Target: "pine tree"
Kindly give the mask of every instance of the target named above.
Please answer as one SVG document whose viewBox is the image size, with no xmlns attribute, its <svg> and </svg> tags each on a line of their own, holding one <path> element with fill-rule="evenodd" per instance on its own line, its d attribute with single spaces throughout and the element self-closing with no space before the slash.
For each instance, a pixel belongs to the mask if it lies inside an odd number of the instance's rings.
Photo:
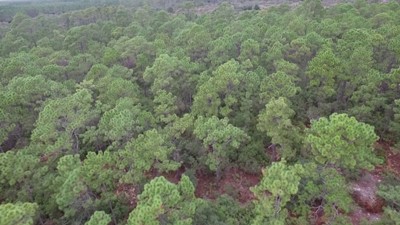
<svg viewBox="0 0 400 225">
<path fill-rule="evenodd" d="M 256 215 L 252 223 L 254 225 L 270 224 L 279 225 L 284 225 L 288 216 L 288 212 L 285 206 L 290 200 L 292 195 L 297 194 L 302 174 L 304 170 L 300 164 L 296 164 L 292 166 L 287 164 L 285 160 L 272 163 L 272 165 L 265 169 L 263 169 L 263 175 L 262 179 L 257 186 L 253 187 L 251 190 L 254 194 L 256 198 L 254 202 Z"/>
<path fill-rule="evenodd" d="M 273 98 L 269 103 L 265 105 L 265 109 L 260 112 L 258 120 L 257 128 L 271 138 L 271 143 L 278 146 L 278 151 L 284 158 L 289 159 L 293 159 L 296 155 L 296 150 L 301 143 L 302 139 L 299 128 L 293 125 L 291 120 L 296 113 L 290 108 L 287 98 L 281 97 L 279 98 Z"/>
<path fill-rule="evenodd" d="M 144 186 L 144 191 L 139 196 L 138 206 L 129 214 L 128 225 L 134 225 L 139 224 L 148 225 L 171 224 L 188 225 L 192 224 L 193 216 L 199 202 L 194 195 L 194 187 L 189 178 L 185 174 L 177 185 L 169 182 L 163 177 L 157 177 Z"/>
<path fill-rule="evenodd" d="M 111 221 L 111 217 L 103 211 L 97 211 L 91 216 L 90 220 L 85 223 L 85 225 L 108 225 Z"/>
<path fill-rule="evenodd" d="M 318 120 L 312 121 L 311 128 L 306 130 L 307 133 L 306 142 L 311 148 L 311 152 L 316 162 L 322 164 L 331 164 L 350 169 L 372 169 L 374 165 L 380 162 L 380 161 L 373 152 L 373 145 L 378 139 L 373 127 L 367 124 L 357 121 L 354 117 L 350 117 L 345 114 L 338 114 L 334 113 L 328 118 L 321 118 Z"/>
<path fill-rule="evenodd" d="M 219 119 L 215 116 L 209 118 L 199 117 L 195 122 L 195 126 L 194 133 L 198 139 L 202 140 L 203 144 L 206 149 L 211 147 L 211 151 L 207 154 L 205 162 L 211 171 L 215 171 L 217 176 L 217 181 L 221 177 L 222 171 L 226 165 L 230 157 L 235 149 L 239 149 L 240 145 L 250 139 L 250 138 L 245 132 L 229 123 L 227 118 Z"/>
<path fill-rule="evenodd" d="M 119 151 L 119 154 L 122 158 L 121 166 L 128 168 L 128 173 L 123 176 L 123 181 L 130 183 L 142 179 L 143 173 L 148 171 L 152 168 L 154 168 L 161 172 L 166 171 L 173 171 L 180 167 L 180 163 L 173 161 L 171 155 L 174 149 L 167 143 L 165 135 L 160 133 L 155 129 L 147 131 L 143 134 L 141 134 L 135 139 L 129 142 L 126 146 L 124 150 Z"/>
<path fill-rule="evenodd" d="M 267 76 L 262 80 L 260 88 L 260 98 L 262 103 L 265 104 L 269 103 L 269 102 L 275 98 L 279 98 L 281 97 L 289 99 L 290 98 L 294 96 L 300 89 L 295 85 L 294 80 L 296 80 L 292 77 L 283 72 L 278 72 Z"/>
<path fill-rule="evenodd" d="M 4 204 L 0 204 L 0 224 L 4 224 L 4 225 L 8 224 L 19 225 L 31 225 L 36 224 L 36 220 L 38 215 L 38 205 L 35 203 L 6 203 Z"/>
</svg>

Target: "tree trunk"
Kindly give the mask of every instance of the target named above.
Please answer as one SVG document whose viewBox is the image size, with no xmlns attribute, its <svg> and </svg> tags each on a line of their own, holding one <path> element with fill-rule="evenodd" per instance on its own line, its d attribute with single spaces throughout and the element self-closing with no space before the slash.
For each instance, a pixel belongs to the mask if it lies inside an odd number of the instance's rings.
<svg viewBox="0 0 400 225">
<path fill-rule="evenodd" d="M 338 84 L 337 97 L 337 104 L 336 111 L 340 110 L 341 108 L 346 106 L 346 102 L 345 95 L 348 82 L 346 81 L 340 81 L 339 86 Z"/>
<path fill-rule="evenodd" d="M 220 161 L 218 161 L 218 163 L 216 171 L 216 183 L 219 183 L 222 177 L 223 173 L 223 169 Z"/>
</svg>

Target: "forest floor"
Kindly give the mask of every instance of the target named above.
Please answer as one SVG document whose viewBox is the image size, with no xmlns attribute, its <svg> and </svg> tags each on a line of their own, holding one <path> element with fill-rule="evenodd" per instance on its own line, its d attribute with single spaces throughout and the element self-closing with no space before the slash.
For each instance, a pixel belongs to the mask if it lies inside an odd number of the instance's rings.
<svg viewBox="0 0 400 225">
<path fill-rule="evenodd" d="M 254 199 L 254 195 L 250 190 L 250 188 L 258 184 L 260 180 L 261 176 L 260 174 L 254 174 L 246 172 L 238 168 L 229 168 L 224 171 L 221 179 L 217 181 L 215 174 L 205 170 L 197 170 L 195 174 L 196 180 L 196 188 L 195 193 L 196 197 L 206 199 L 216 199 L 223 194 L 227 194 L 244 204 L 249 202 Z M 182 167 L 176 171 L 167 173 L 160 174 L 163 176 L 169 181 L 176 184 L 180 181 L 181 176 L 185 173 L 185 169 Z M 157 176 L 154 172 L 152 176 Z"/>
<path fill-rule="evenodd" d="M 390 171 L 400 176 L 400 153 L 395 152 L 388 142 L 378 142 L 375 147 L 385 158 L 385 163 L 381 165 L 376 166 L 374 170 L 370 171 L 363 171 L 355 182 L 351 182 L 349 188 L 356 203 L 356 207 L 349 214 L 352 224 L 358 225 L 364 220 L 371 221 L 375 221 L 380 219 L 382 215 L 384 203 L 383 199 L 379 198 L 376 193 L 379 185 L 382 180 L 383 175 L 386 171 Z M 250 188 L 258 184 L 261 178 L 261 173 L 257 174 L 249 173 L 235 167 L 224 170 L 221 180 L 216 180 L 215 174 L 204 170 L 197 170 L 195 176 L 197 181 L 195 193 L 196 197 L 213 200 L 224 194 L 230 195 L 244 205 L 254 200 L 254 196 Z M 172 183 L 178 183 L 181 177 L 186 171 L 182 166 L 178 171 L 159 174 L 163 176 Z M 322 213 L 315 220 L 317 224 L 324 224 L 325 219 Z M 158 176 L 155 172 L 152 176 Z"/>
<path fill-rule="evenodd" d="M 389 171 L 397 175 L 400 175 L 400 153 L 395 151 L 388 142 L 381 141 L 376 144 L 375 149 L 382 152 L 379 153 L 383 155 L 385 159 L 385 163 L 381 165 L 376 166 L 374 170 L 370 171 L 364 171 L 361 175 L 359 179 L 351 184 L 351 188 L 353 195 L 353 197 L 357 205 L 349 215 L 351 219 L 353 225 L 359 225 L 363 220 L 372 221 L 376 221 L 380 219 L 382 215 L 384 203 L 384 200 L 378 197 L 376 192 L 377 192 L 379 184 L 381 183 L 385 172 Z"/>
<path fill-rule="evenodd" d="M 363 171 L 360 177 L 357 181 L 351 183 L 350 188 L 354 199 L 357 204 L 356 206 L 349 215 L 351 219 L 353 225 L 359 225 L 363 220 L 372 221 L 376 221 L 380 219 L 383 211 L 384 200 L 380 198 L 377 194 L 378 187 L 382 180 L 382 174 L 384 171 L 384 166 L 377 166 L 374 170 L 370 171 Z"/>
<path fill-rule="evenodd" d="M 237 168 L 231 168 L 226 170 L 225 170 L 223 175 L 220 181 L 217 181 L 213 175 L 203 171 L 197 171 L 196 177 L 198 181 L 196 190 L 195 194 L 198 197 L 209 199 L 215 199 L 223 194 L 227 194 L 238 200 L 241 203 L 245 204 L 254 199 L 254 195 L 250 190 L 250 188 L 256 185 L 260 182 L 261 174 L 251 174 Z"/>
</svg>

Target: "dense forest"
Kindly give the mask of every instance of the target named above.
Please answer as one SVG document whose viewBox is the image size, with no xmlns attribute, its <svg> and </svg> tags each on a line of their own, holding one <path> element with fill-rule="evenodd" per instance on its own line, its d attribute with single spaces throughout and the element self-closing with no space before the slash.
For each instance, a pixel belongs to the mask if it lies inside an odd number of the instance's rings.
<svg viewBox="0 0 400 225">
<path fill-rule="evenodd" d="M 400 94 L 400 3 L 395 1 L 381 2 L 353 1 L 327 5 L 318 0 L 309 0 L 271 5 L 210 1 L 67 1 L 0 3 L 0 225 L 60 225 L 64 224 L 111 225 L 249 225 L 366 224 L 400 225 L 400 152 Z"/>
</svg>

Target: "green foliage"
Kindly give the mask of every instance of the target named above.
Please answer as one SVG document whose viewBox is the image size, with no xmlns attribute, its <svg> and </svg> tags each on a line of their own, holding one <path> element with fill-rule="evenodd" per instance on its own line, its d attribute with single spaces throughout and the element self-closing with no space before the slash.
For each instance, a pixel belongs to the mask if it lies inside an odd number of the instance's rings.
<svg viewBox="0 0 400 225">
<path fill-rule="evenodd" d="M 90 92 L 85 89 L 80 89 L 74 94 L 67 97 L 48 101 L 41 112 L 35 126 L 31 138 L 34 143 L 45 145 L 43 153 L 63 151 L 67 151 L 75 153 L 75 154 L 80 153 L 79 142 L 79 135 L 84 132 L 90 121 L 97 117 L 96 113 L 92 108 L 92 104 L 93 100 Z"/>
<path fill-rule="evenodd" d="M 113 141 L 113 145 L 118 148 L 122 146 L 134 137 L 136 137 L 140 134 L 154 126 L 154 120 L 155 120 L 151 114 L 145 110 L 144 110 L 142 106 L 134 100 L 130 98 L 121 98 L 116 101 L 115 107 L 105 112 L 101 118 L 98 127 L 98 133 L 104 137 L 104 141 L 109 140 Z"/>
<path fill-rule="evenodd" d="M 242 143 L 250 139 L 250 138 L 245 132 L 229 123 L 227 118 L 219 119 L 214 116 L 209 118 L 200 117 L 195 121 L 195 125 L 194 134 L 202 141 L 205 148 L 212 147 L 211 152 L 207 154 L 207 157 L 205 162 L 211 170 L 217 172 L 217 177 L 220 176 L 221 169 L 226 166 L 226 160 L 234 153 L 233 150 L 238 149 Z"/>
<path fill-rule="evenodd" d="M 400 194 L 399 196 L 400 183 L 398 179 L 396 174 L 388 173 L 383 178 L 383 180 L 379 186 L 379 188 L 377 192 L 378 195 L 384 199 L 386 203 L 386 207 L 384 209 L 384 220 L 382 220 L 388 224 L 396 224 L 396 225 L 400 223 L 400 214 L 399 210 L 400 204 L 399 206 Z"/>
<path fill-rule="evenodd" d="M 120 71 L 116 68 L 112 68 L 108 75 L 102 78 L 96 83 L 97 87 L 98 93 L 97 99 L 104 105 L 105 109 L 110 109 L 107 107 L 113 107 L 118 100 L 124 98 L 130 98 L 131 101 L 139 101 L 138 97 L 139 89 L 136 84 L 126 79 L 118 77 L 113 76 L 120 75 L 124 75 L 129 71 Z M 115 72 L 112 70 L 116 70 Z"/>
<path fill-rule="evenodd" d="M 165 136 L 154 129 L 147 131 L 140 135 L 135 139 L 129 142 L 126 146 L 124 150 L 119 151 L 119 153 L 123 159 L 120 165 L 129 168 L 128 173 L 123 176 L 123 180 L 130 183 L 131 182 L 140 179 L 143 175 L 143 173 L 148 171 L 152 168 L 154 168 L 161 172 L 166 171 L 173 171 L 180 167 L 180 163 L 175 161 L 171 160 L 171 155 L 174 149 L 168 143 Z"/>
<path fill-rule="evenodd" d="M 0 103 L 2 109 L 0 113 L 0 120 L 4 127 L 0 135 L 0 142 L 2 143 L 10 132 L 14 129 L 19 129 L 21 133 L 30 132 L 33 130 L 33 126 L 38 116 L 38 111 L 40 111 L 43 104 L 47 99 L 62 97 L 70 92 L 67 89 L 59 83 L 47 79 L 40 75 L 35 76 L 18 77 L 14 77 L 1 92 L 2 99 Z"/>
<path fill-rule="evenodd" d="M 388 217 L 389 221 L 386 221 L 387 223 L 391 223 L 395 225 L 399 225 L 400 223 L 400 214 L 398 210 L 394 210 L 389 208 L 385 208 L 384 211 L 385 216 Z"/>
<path fill-rule="evenodd" d="M 58 163 L 57 168 L 59 172 L 59 176 L 56 181 L 61 183 L 60 189 L 56 197 L 56 200 L 60 210 L 64 211 L 64 218 L 80 217 L 78 214 L 84 212 L 84 208 L 88 206 L 84 204 L 91 198 L 88 195 L 87 188 L 81 180 L 79 176 L 81 171 L 80 164 L 81 163 L 78 155 L 73 156 L 69 155 L 61 158 Z M 84 218 L 77 218 L 78 222 Z"/>
<path fill-rule="evenodd" d="M 154 110 L 159 122 L 167 124 L 171 124 L 177 119 L 176 112 L 178 108 L 177 109 L 176 102 L 176 97 L 172 94 L 163 90 L 158 92 L 153 101 L 156 105 Z"/>
<path fill-rule="evenodd" d="M 240 50 L 240 54 L 238 58 L 241 61 L 251 60 L 250 61 L 255 68 L 258 64 L 258 57 L 260 54 L 260 47 L 258 42 L 252 39 L 248 39 L 242 43 Z"/>
<path fill-rule="evenodd" d="M 285 207 L 292 195 L 296 194 L 298 191 L 298 187 L 300 183 L 302 173 L 304 172 L 304 168 L 299 164 L 291 166 L 286 164 L 285 160 L 279 162 L 275 162 L 269 167 L 263 170 L 263 177 L 259 184 L 251 189 L 257 199 L 255 202 L 255 217 L 251 224 L 255 225 L 268 223 L 269 224 L 285 224 L 288 214 L 287 210 Z"/>
<path fill-rule="evenodd" d="M 220 115 L 225 117 L 229 115 L 232 111 L 233 105 L 237 103 L 238 99 L 235 95 L 235 90 L 237 90 L 240 84 L 241 79 L 243 75 L 238 70 L 240 65 L 235 61 L 231 60 L 217 68 L 217 70 L 212 74 L 215 75 L 205 83 L 200 86 L 198 92 L 194 97 L 193 112 L 199 115 L 212 116 L 218 116 Z"/>
<path fill-rule="evenodd" d="M 310 80 L 310 87 L 313 91 L 312 95 L 317 95 L 317 99 L 326 98 L 330 97 L 336 93 L 336 85 L 337 76 L 342 75 L 341 66 L 340 60 L 337 58 L 331 49 L 327 47 L 318 52 L 316 56 L 309 62 L 307 74 Z"/>
<path fill-rule="evenodd" d="M 390 122 L 388 122 L 389 118 L 385 115 L 385 111 L 381 109 L 388 109 L 393 106 L 387 103 L 387 99 L 384 94 L 375 91 L 377 86 L 384 82 L 384 77 L 379 72 L 374 70 L 370 70 L 364 77 L 357 82 L 359 84 L 356 90 L 354 91 L 350 100 L 354 104 L 354 108 L 349 109 L 349 115 L 356 117 L 360 121 L 371 124 L 375 124 L 375 129 L 377 133 L 383 133 L 389 129 Z"/>
<path fill-rule="evenodd" d="M 252 112 L 252 108 L 257 101 L 255 100 L 258 89 L 260 72 L 262 69 L 245 74 L 240 70 L 240 66 L 238 62 L 234 60 L 230 60 L 217 68 L 212 74 L 212 77 L 208 78 L 205 82 L 199 82 L 198 91 L 194 97 L 192 112 L 194 115 L 213 116 L 220 118 L 228 117 L 233 123 L 242 125 L 255 122 L 251 120 L 253 116 Z M 205 75 L 204 73 L 204 79 L 206 79 Z"/>
<path fill-rule="evenodd" d="M 400 198 L 399 193 L 400 186 L 396 185 L 381 185 L 379 188 L 378 194 L 387 201 L 389 206 L 394 207 L 399 207 L 399 202 Z"/>
<path fill-rule="evenodd" d="M 278 145 L 278 149 L 284 158 L 293 159 L 296 155 L 296 150 L 301 143 L 301 135 L 299 130 L 300 129 L 293 125 L 291 120 L 295 113 L 290 107 L 286 98 L 282 97 L 274 98 L 266 104 L 265 108 L 259 115 L 259 122 L 256 127 L 261 131 L 267 134 L 271 139 L 272 144 Z"/>
<path fill-rule="evenodd" d="M 12 151 L 8 151 L 8 152 L 0 154 L 0 190 L 2 194 L 0 196 L 3 198 L 10 198 L 15 197 L 19 188 L 25 186 L 21 184 L 25 183 L 34 173 L 34 170 L 39 161 L 36 157 L 27 154 L 21 151 L 16 152 Z"/>
<path fill-rule="evenodd" d="M 10 80 L 16 76 L 32 76 L 40 74 L 40 71 L 39 66 L 36 62 L 38 61 L 37 56 L 22 51 L 22 52 L 12 54 L 10 57 L 5 59 L 2 63 L 0 70 L 3 76 L 1 83 L 3 84 L 7 84 Z"/>
<path fill-rule="evenodd" d="M 212 39 L 210 34 L 204 26 L 197 24 L 192 24 L 192 25 L 187 27 L 187 28 L 182 30 L 177 38 L 177 43 L 182 46 L 186 46 L 186 51 L 190 58 L 196 60 L 196 61 L 203 60 L 207 55 L 209 49 L 210 43 Z"/>
<path fill-rule="evenodd" d="M 236 200 L 231 197 L 227 195 L 223 195 L 218 197 L 215 201 L 204 201 L 196 208 L 196 212 L 194 216 L 193 223 L 195 225 L 209 224 L 212 225 L 227 225 L 250 224 L 250 222 L 253 218 L 253 214 L 252 207 L 246 206 L 241 206 Z"/>
<path fill-rule="evenodd" d="M 168 92 L 177 98 L 175 103 L 182 111 L 186 111 L 188 107 L 185 105 L 190 105 L 191 98 L 194 93 L 193 90 L 195 86 L 195 76 L 192 75 L 197 69 L 197 65 L 190 62 L 189 58 L 184 58 L 172 57 L 166 54 L 161 54 L 155 61 L 151 67 L 147 67 L 143 75 L 143 78 L 146 82 L 151 83 L 151 90 L 154 96 L 160 96 L 162 91 Z"/>
<path fill-rule="evenodd" d="M 364 123 L 357 121 L 354 117 L 350 117 L 345 114 L 333 114 L 328 118 L 321 118 L 315 121 L 312 121 L 311 128 L 307 130 L 306 142 L 311 148 L 311 152 L 315 158 L 316 162 L 323 164 L 333 164 L 351 169 L 360 168 L 371 169 L 376 164 L 380 162 L 373 153 L 373 145 L 378 138 L 374 131 L 373 127 Z"/>
<path fill-rule="evenodd" d="M 187 2 L 183 0 L 141 0 L 63 1 L 59 0 L 28 3 L 0 3 L 0 200 L 8 207 L 19 208 L 15 212 L 29 223 L 80 224 L 125 224 L 131 210 L 130 224 L 313 224 L 316 210 L 322 210 L 327 224 L 349 224 L 347 216 L 353 204 L 346 187 L 359 169 L 369 169 L 382 161 L 374 155 L 373 145 L 379 137 L 389 143 L 397 142 L 400 132 L 400 69 L 400 6 L 398 2 L 370 3 L 360 0 L 353 3 L 338 3 L 325 8 L 320 0 L 307 0 L 294 7 L 280 2 L 265 9 L 249 2 L 231 1 L 227 2 L 199 0 Z M 174 181 L 183 173 L 191 174 L 192 181 L 198 179 L 197 196 L 208 197 L 201 189 L 207 180 L 201 175 L 208 169 L 216 173 L 216 182 L 226 182 L 228 167 L 258 174 L 262 164 L 267 166 L 260 184 L 254 188 L 256 199 L 253 204 L 245 204 L 223 196 L 213 201 L 195 199 L 193 186 L 185 176 L 179 184 L 173 184 L 158 176 L 163 175 Z M 394 224 L 398 222 L 397 184 L 385 183 L 379 192 L 388 202 L 380 224 Z M 270 150 L 274 155 L 273 162 L 282 157 L 285 161 L 267 165 Z M 226 184 L 226 192 L 243 193 Z"/>
<path fill-rule="evenodd" d="M 268 103 L 274 98 L 284 97 L 285 98 L 290 98 L 294 96 L 299 90 L 300 89 L 296 86 L 294 82 L 294 78 L 290 76 L 283 72 L 279 72 L 272 74 L 265 77 L 262 82 L 260 88 L 260 92 L 261 90 L 260 96 L 262 103 Z"/>
<path fill-rule="evenodd" d="M 111 221 L 111 217 L 103 211 L 97 211 L 91 216 L 90 220 L 85 223 L 85 225 L 108 225 Z"/>
<path fill-rule="evenodd" d="M 174 78 L 182 78 L 182 75 L 184 75 L 186 68 L 190 66 L 188 59 L 180 60 L 176 57 L 171 57 L 166 54 L 161 54 L 155 61 L 152 67 L 147 68 L 143 76 L 145 81 L 153 84 L 152 87 L 152 92 L 155 93 L 160 90 L 168 90 L 166 91 L 177 90 L 171 85 L 179 85 L 179 83 L 173 82 Z"/>
<path fill-rule="evenodd" d="M 163 177 L 157 177 L 144 186 L 144 191 L 139 196 L 138 206 L 129 214 L 128 225 L 141 224 L 151 225 L 164 224 L 179 224 L 183 225 L 188 224 L 192 224 L 194 214 L 197 206 L 200 202 L 195 198 L 193 185 L 188 177 L 184 175 L 178 184 L 173 184 L 169 182 Z"/>
<path fill-rule="evenodd" d="M 108 151 L 104 152 L 98 152 L 97 154 L 93 152 L 89 152 L 86 157 L 81 166 L 82 170 L 81 175 L 84 180 L 86 185 L 91 188 L 91 190 L 96 192 L 106 194 L 107 191 L 113 191 L 116 187 L 116 182 L 122 173 L 115 168 L 111 166 L 116 164 L 117 159 L 116 155 Z"/>
<path fill-rule="evenodd" d="M 395 100 L 394 113 L 394 119 L 391 123 L 391 130 L 396 133 L 394 134 L 399 134 L 400 132 L 400 99 L 396 99 L 398 100 Z"/>
<path fill-rule="evenodd" d="M 294 209 L 296 213 L 310 217 L 317 220 L 317 214 L 323 211 L 328 221 L 341 224 L 339 221 L 348 220 L 345 216 L 343 218 L 339 215 L 339 211 L 349 212 L 352 208 L 353 201 L 348 189 L 348 185 L 344 177 L 334 168 L 329 168 L 320 166 L 314 163 L 309 163 L 304 165 L 304 174 L 302 178 L 302 185 L 300 185 L 299 190 L 298 199 Z M 309 204 L 302 204 L 306 202 Z M 348 224 L 348 221 L 347 222 L 343 224 Z"/>
<path fill-rule="evenodd" d="M 0 204 L 0 224 L 5 224 L 26 225 L 31 225 L 35 224 L 38 213 L 38 205 L 34 203 L 16 203 L 14 204 L 10 203 Z"/>
<path fill-rule="evenodd" d="M 69 223 L 82 224 L 83 221 L 88 220 L 91 214 L 95 212 L 95 218 L 91 217 L 96 221 L 100 219 L 104 220 L 108 219 L 106 215 L 96 215 L 95 210 L 105 210 L 109 211 L 111 206 L 115 205 L 117 197 L 113 191 L 116 189 L 118 180 L 122 176 L 120 171 L 112 165 L 115 165 L 117 160 L 116 155 L 106 151 L 107 152 L 97 154 L 93 152 L 89 152 L 84 161 L 80 160 L 79 155 L 68 155 L 60 158 L 57 167 L 58 175 L 53 182 L 59 188 L 55 196 L 58 207 L 63 213 L 63 220 Z M 118 202 L 114 208 L 116 209 L 122 207 Z M 114 211 L 110 212 L 115 216 Z"/>
</svg>

